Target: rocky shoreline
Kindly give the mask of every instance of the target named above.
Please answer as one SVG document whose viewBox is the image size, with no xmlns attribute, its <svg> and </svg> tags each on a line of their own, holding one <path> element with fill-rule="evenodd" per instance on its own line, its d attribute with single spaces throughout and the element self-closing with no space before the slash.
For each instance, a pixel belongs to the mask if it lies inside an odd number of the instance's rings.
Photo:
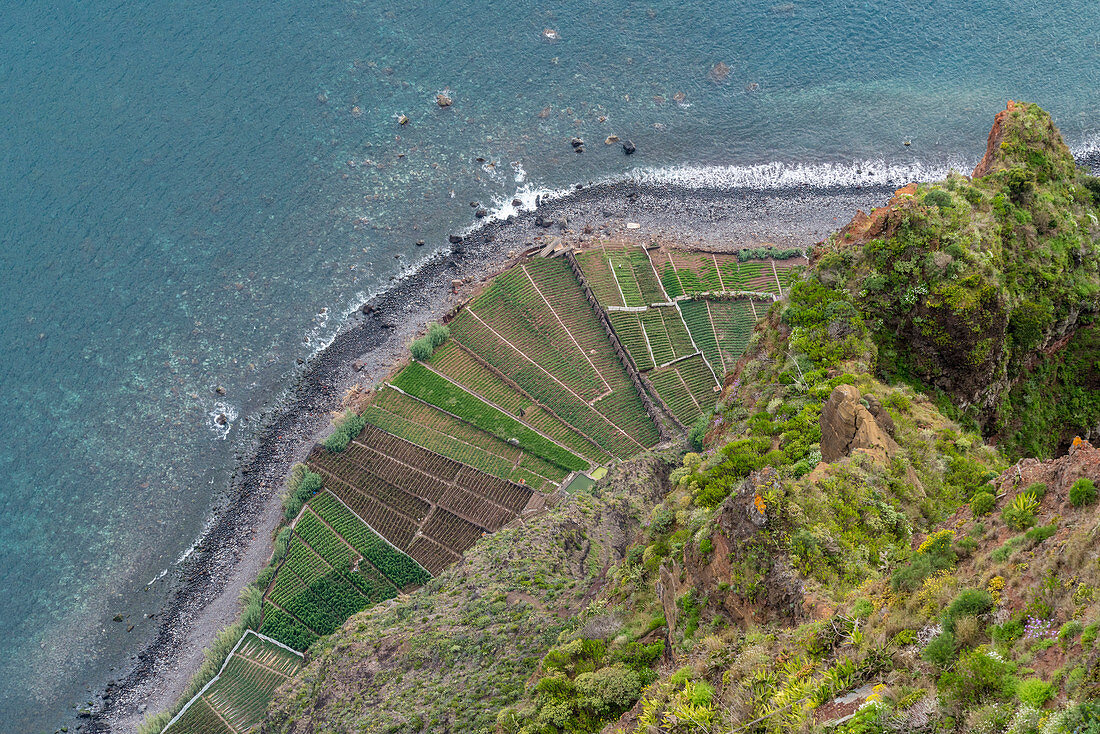
<svg viewBox="0 0 1100 734">
<path fill-rule="evenodd" d="M 265 413 L 249 449 L 238 454 L 238 466 L 227 488 L 215 500 L 214 525 L 179 571 L 175 587 L 158 616 L 162 621 L 152 641 L 136 657 L 136 663 L 122 679 L 109 682 L 88 717 L 79 722 L 82 732 L 133 732 L 146 714 L 171 707 L 203 660 L 203 648 L 239 614 L 238 593 L 251 582 L 270 557 L 272 533 L 281 518 L 280 493 L 290 466 L 303 458 L 318 436 L 329 428 L 329 413 L 338 408 L 346 391 L 359 382 L 369 386 L 384 378 L 406 355 L 406 344 L 428 323 L 453 308 L 480 280 L 505 266 L 510 256 L 535 246 L 627 235 L 641 240 L 657 238 L 683 246 L 728 249 L 765 242 L 802 246 L 818 241 L 843 224 L 858 209 L 867 210 L 888 200 L 893 187 L 833 189 L 800 188 L 776 191 L 691 189 L 624 182 L 585 186 L 505 221 L 486 221 L 428 259 L 422 267 L 394 283 L 351 317 L 329 346 L 303 364 L 295 382 L 278 405 Z M 454 280 L 464 284 L 455 293 Z"/>
</svg>

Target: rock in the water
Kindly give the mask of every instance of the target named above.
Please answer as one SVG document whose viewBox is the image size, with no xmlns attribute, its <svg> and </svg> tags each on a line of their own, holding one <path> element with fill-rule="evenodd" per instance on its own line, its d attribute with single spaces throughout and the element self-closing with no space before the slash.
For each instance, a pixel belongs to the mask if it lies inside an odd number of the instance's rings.
<svg viewBox="0 0 1100 734">
<path fill-rule="evenodd" d="M 449 243 L 453 245 L 462 244 L 463 239 L 460 235 L 450 234 L 448 238 Z"/>
<path fill-rule="evenodd" d="M 546 41 L 551 42 L 555 42 L 560 40 L 560 33 L 555 29 L 548 28 L 544 28 L 542 32 L 542 36 Z"/>
<path fill-rule="evenodd" d="M 219 395 L 225 395 L 226 393 L 226 388 L 223 388 L 225 387 L 219 385 L 215 389 L 215 393 Z"/>
<path fill-rule="evenodd" d="M 475 213 L 475 217 L 480 219 L 485 217 L 489 214 L 488 210 L 483 208 L 479 208 Z"/>
<path fill-rule="evenodd" d="M 717 62 L 712 68 L 709 73 L 709 77 L 713 82 L 720 83 L 724 81 L 729 75 L 731 70 L 728 64 L 724 62 Z"/>
<path fill-rule="evenodd" d="M 578 148 L 584 146 L 584 140 L 578 137 L 573 137 L 570 141 L 573 148 Z"/>
<path fill-rule="evenodd" d="M 619 137 L 613 134 L 606 137 L 605 140 L 605 145 L 611 145 L 619 141 Z"/>
<path fill-rule="evenodd" d="M 518 199 L 513 199 L 510 204 L 514 207 L 518 207 L 522 206 L 522 201 Z"/>
<path fill-rule="evenodd" d="M 627 140 L 622 143 L 622 149 L 626 155 L 632 155 L 636 150 L 636 146 L 631 140 Z"/>
<path fill-rule="evenodd" d="M 223 412 L 216 417 L 215 421 L 219 426 L 224 426 L 229 422 L 227 417 Z"/>
<path fill-rule="evenodd" d="M 373 305 L 369 303 L 362 303 L 360 310 L 362 314 L 367 315 L 371 314 L 375 310 Z"/>
<path fill-rule="evenodd" d="M 410 120 L 408 116 L 404 114 L 400 114 L 397 119 L 399 125 L 407 125 Z"/>
<path fill-rule="evenodd" d="M 425 241 L 423 240 L 417 240 L 416 243 L 415 243 L 417 247 L 421 247 L 425 245 Z"/>
<path fill-rule="evenodd" d="M 898 446 L 867 408 L 862 404 L 860 391 L 851 385 L 840 385 L 835 388 L 823 407 L 820 418 L 821 437 L 821 451 L 823 460 L 832 463 L 858 450 L 863 451 L 875 459 L 886 460 L 898 450 Z"/>
<path fill-rule="evenodd" d="M 453 100 L 447 94 L 441 93 L 436 96 L 437 105 L 441 108 L 447 108 L 453 104 Z"/>
</svg>

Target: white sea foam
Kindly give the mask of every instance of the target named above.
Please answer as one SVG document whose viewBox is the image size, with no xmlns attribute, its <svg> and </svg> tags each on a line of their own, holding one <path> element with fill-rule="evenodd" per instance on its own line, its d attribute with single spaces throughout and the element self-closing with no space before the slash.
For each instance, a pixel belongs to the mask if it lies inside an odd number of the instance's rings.
<svg viewBox="0 0 1100 734">
<path fill-rule="evenodd" d="M 511 166 L 514 173 L 514 180 L 516 184 L 521 184 L 525 182 L 527 177 L 527 173 L 523 166 L 521 161 L 512 161 Z"/>
<path fill-rule="evenodd" d="M 172 565 L 178 566 L 187 560 L 194 552 L 214 526 L 215 520 L 215 515 L 210 515 L 205 520 L 202 528 L 195 538 L 189 545 L 177 558 Z M 150 586 L 166 576 L 169 572 L 169 568 L 164 568 L 152 579 L 147 582 L 146 586 Z"/>
<path fill-rule="evenodd" d="M 1086 137 L 1083 141 L 1075 145 L 1070 148 L 1071 152 L 1075 158 L 1080 159 L 1087 156 L 1096 156 L 1100 151 L 1100 134 L 1095 134 Z"/>
<path fill-rule="evenodd" d="M 621 174 L 601 178 L 587 185 L 603 185 L 627 182 L 658 186 L 674 186 L 691 189 L 784 191 L 805 187 L 828 189 L 875 186 L 901 186 L 914 181 L 929 181 L 942 179 L 952 170 L 969 173 L 975 163 L 961 158 L 930 162 L 889 162 L 881 158 L 842 163 L 802 164 L 775 162 L 752 165 L 640 167 Z M 516 173 L 516 182 L 521 184 L 511 196 L 495 198 L 491 203 L 489 216 L 467 227 L 462 234 L 468 234 L 490 222 L 501 221 L 536 209 L 536 198 L 542 203 L 563 198 L 574 193 L 576 187 L 552 188 L 527 183 L 527 173 L 519 162 L 511 164 Z"/>
<path fill-rule="evenodd" d="M 211 410 L 207 412 L 207 427 L 216 434 L 220 439 L 224 440 L 228 435 L 235 421 L 239 416 L 239 412 L 237 408 L 231 404 L 223 401 L 216 401 Z M 220 416 L 224 416 L 224 424 L 218 421 Z"/>
<path fill-rule="evenodd" d="M 883 159 L 875 159 L 841 163 L 804 164 L 775 162 L 754 165 L 700 166 L 677 166 L 658 168 L 637 168 L 627 174 L 627 179 L 641 184 L 668 185 L 697 189 L 721 189 L 786 190 L 808 186 L 818 188 L 843 188 L 874 185 L 899 186 L 915 181 L 930 181 L 944 178 L 951 170 L 969 172 L 974 164 L 960 158 L 931 162 L 889 162 Z"/>
</svg>

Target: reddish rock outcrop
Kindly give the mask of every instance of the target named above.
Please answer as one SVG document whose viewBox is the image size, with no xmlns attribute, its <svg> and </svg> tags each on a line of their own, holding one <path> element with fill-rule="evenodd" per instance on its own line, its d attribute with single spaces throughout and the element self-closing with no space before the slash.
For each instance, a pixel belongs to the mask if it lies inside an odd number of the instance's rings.
<svg viewBox="0 0 1100 734">
<path fill-rule="evenodd" d="M 1100 485 L 1100 451 L 1088 441 L 1076 437 L 1065 455 L 1054 459 L 1044 461 L 1034 458 L 1025 458 L 1001 474 L 995 483 L 998 494 L 1006 495 L 1009 501 L 1017 493 L 1038 482 L 1045 484 L 1047 489 L 1040 502 L 1041 507 L 1046 511 L 1059 514 L 1068 514 L 1073 510 L 1069 500 L 1069 489 L 1079 478 L 1088 478 Z"/>
<path fill-rule="evenodd" d="M 875 400 L 874 404 L 883 418 L 881 423 L 862 402 L 859 390 L 850 385 L 840 385 L 835 388 L 823 407 L 819 422 L 822 434 L 821 443 L 822 460 L 832 463 L 857 451 L 863 451 L 877 460 L 884 461 L 896 453 L 898 446 L 882 423 L 886 423 L 889 416 Z M 891 430 L 894 424 L 890 418 L 888 425 Z"/>
<path fill-rule="evenodd" d="M 1009 100 L 1007 104 L 1006 109 L 996 114 L 988 137 L 986 150 L 982 158 L 973 171 L 972 178 L 978 178 L 984 176 L 993 171 L 999 162 L 999 155 L 1000 147 L 1004 137 L 1005 121 L 1016 106 L 1014 100 Z"/>
<path fill-rule="evenodd" d="M 904 205 L 917 191 L 917 184 L 911 183 L 901 188 L 897 189 L 886 206 L 873 209 L 870 216 L 859 209 L 851 222 L 840 230 L 839 235 L 840 241 L 845 244 L 864 242 L 877 237 L 890 237 L 896 228 L 892 223 L 891 214 L 897 211 L 899 207 Z"/>
<path fill-rule="evenodd" d="M 693 588 L 708 598 L 708 614 L 721 616 L 735 623 L 761 622 L 782 619 L 795 622 L 804 616 L 804 590 L 797 574 L 783 555 L 761 549 L 759 530 L 768 524 L 767 508 L 763 497 L 781 481 L 774 468 L 767 467 L 750 475 L 720 506 L 716 529 L 711 538 L 713 548 L 705 554 L 692 544 L 685 549 L 682 565 L 674 560 L 662 564 L 656 589 L 670 630 L 677 629 L 680 611 L 676 600 Z M 764 579 L 750 600 L 733 578 L 751 578 L 760 573 Z"/>
</svg>

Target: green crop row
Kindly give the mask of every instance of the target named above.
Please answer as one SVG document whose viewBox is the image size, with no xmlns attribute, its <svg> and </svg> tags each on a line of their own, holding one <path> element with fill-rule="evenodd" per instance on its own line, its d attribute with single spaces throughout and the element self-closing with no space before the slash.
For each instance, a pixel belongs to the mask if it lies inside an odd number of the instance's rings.
<svg viewBox="0 0 1100 734">
<path fill-rule="evenodd" d="M 535 432 L 507 414 L 489 405 L 475 396 L 417 363 L 412 363 L 395 378 L 394 385 L 405 392 L 467 421 L 504 441 L 514 444 L 557 465 L 569 470 L 581 470 L 588 467 L 587 462 Z"/>
<path fill-rule="evenodd" d="M 297 650 L 306 650 L 319 636 L 279 608 L 266 604 L 264 612 L 264 620 L 260 630 L 260 633 L 277 640 Z"/>
<path fill-rule="evenodd" d="M 309 505 L 372 565 L 391 581 L 398 589 L 425 583 L 431 576 L 407 556 L 394 548 L 383 540 L 330 493 L 323 492 L 312 499 Z"/>
</svg>

